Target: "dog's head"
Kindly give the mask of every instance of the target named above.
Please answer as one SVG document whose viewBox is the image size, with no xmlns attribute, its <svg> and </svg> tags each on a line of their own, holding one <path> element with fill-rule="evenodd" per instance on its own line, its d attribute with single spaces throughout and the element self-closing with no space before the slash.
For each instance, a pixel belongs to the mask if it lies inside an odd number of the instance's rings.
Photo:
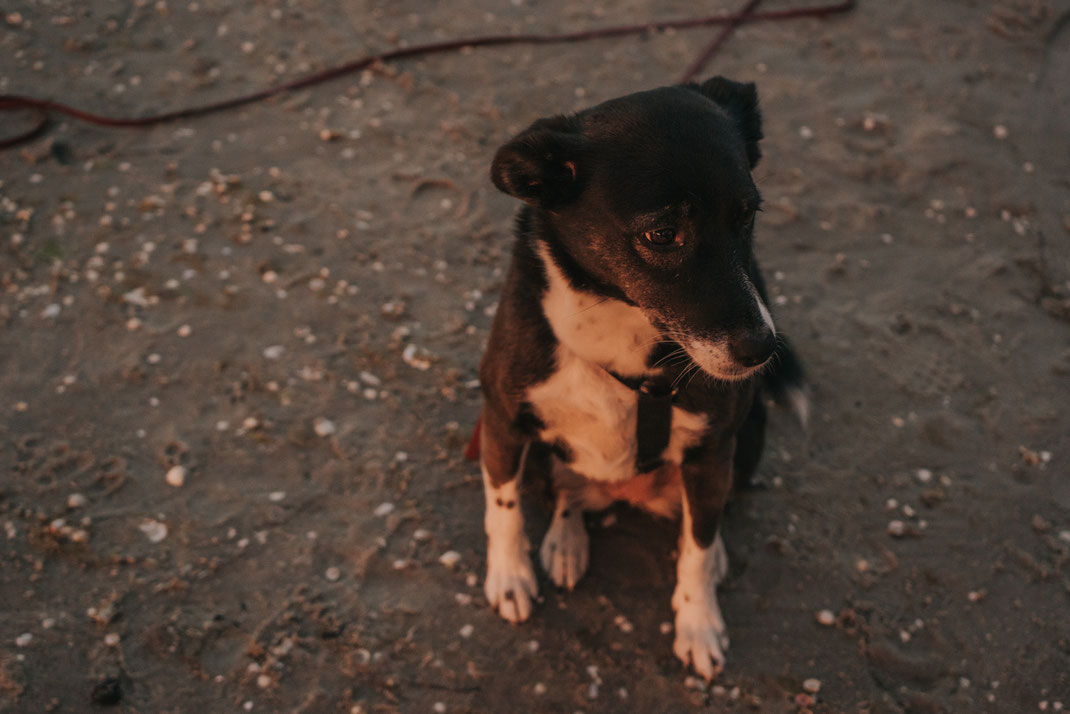
<svg viewBox="0 0 1070 714">
<path fill-rule="evenodd" d="M 755 87 L 716 77 L 704 83 L 661 88 L 615 99 L 579 113 L 539 120 L 496 152 L 491 176 L 497 188 L 530 204 L 554 259 L 574 287 L 619 299 L 640 308 L 663 334 L 681 345 L 704 371 L 721 379 L 741 379 L 751 374 L 771 357 L 776 345 L 773 323 L 759 293 L 760 280 L 752 248 L 755 213 L 761 200 L 750 172 L 760 158 L 761 125 Z"/>
</svg>

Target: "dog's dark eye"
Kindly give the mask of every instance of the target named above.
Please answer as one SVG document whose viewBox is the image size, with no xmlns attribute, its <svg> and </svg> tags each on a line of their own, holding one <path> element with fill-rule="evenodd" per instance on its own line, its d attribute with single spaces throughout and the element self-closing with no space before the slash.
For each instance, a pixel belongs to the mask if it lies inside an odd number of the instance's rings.
<svg viewBox="0 0 1070 714">
<path fill-rule="evenodd" d="M 643 235 L 644 240 L 652 246 L 659 248 L 666 248 L 681 244 L 676 229 L 665 227 L 647 231 Z"/>
</svg>

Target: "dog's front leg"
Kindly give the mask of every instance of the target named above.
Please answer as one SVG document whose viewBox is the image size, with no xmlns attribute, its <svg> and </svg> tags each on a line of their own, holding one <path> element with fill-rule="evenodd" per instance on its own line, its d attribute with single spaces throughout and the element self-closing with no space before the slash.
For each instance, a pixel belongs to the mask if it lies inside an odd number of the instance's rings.
<svg viewBox="0 0 1070 714">
<path fill-rule="evenodd" d="M 505 619 L 514 623 L 526 620 L 531 613 L 533 600 L 537 597 L 538 591 L 529 551 L 530 545 L 525 533 L 520 501 L 520 482 L 530 442 L 520 442 L 510 433 L 506 425 L 498 423 L 485 411 L 481 439 L 481 463 L 486 502 L 485 511 L 485 528 L 488 540 L 487 555 L 487 574 L 484 591 L 490 605 Z"/>
<path fill-rule="evenodd" d="M 734 441 L 715 449 L 696 461 L 682 465 L 683 499 L 683 520 L 677 568 L 677 583 L 672 599 L 672 606 L 675 612 L 675 630 L 674 653 L 685 665 L 690 664 L 698 674 L 709 680 L 717 676 L 723 668 L 729 641 L 716 594 L 716 587 L 727 571 L 727 557 L 719 531 L 722 513 L 731 487 Z"/>
</svg>

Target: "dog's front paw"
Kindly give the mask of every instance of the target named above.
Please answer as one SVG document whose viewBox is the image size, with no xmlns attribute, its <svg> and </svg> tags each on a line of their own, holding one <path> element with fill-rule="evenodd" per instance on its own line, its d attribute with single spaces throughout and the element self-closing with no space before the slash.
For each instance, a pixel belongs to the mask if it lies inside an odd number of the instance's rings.
<svg viewBox="0 0 1070 714">
<path fill-rule="evenodd" d="M 484 590 L 488 602 L 503 618 L 513 623 L 518 623 L 527 619 L 531 613 L 533 600 L 537 598 L 538 589 L 530 557 L 524 548 L 499 549 L 491 548 L 488 552 L 488 567 Z"/>
<path fill-rule="evenodd" d="M 554 583 L 559 587 L 573 588 L 587 569 L 589 554 L 589 540 L 581 513 L 565 511 L 561 514 L 556 514 L 543 540 L 540 551 L 540 556 L 543 567 Z"/>
<path fill-rule="evenodd" d="M 713 679 L 722 671 L 725 661 L 724 651 L 728 649 L 729 641 L 723 619 L 715 597 L 692 599 L 688 594 L 676 593 L 673 599 L 674 606 L 677 610 L 675 620 L 674 654 L 686 665 L 691 665 L 697 673 L 708 681 Z"/>
</svg>

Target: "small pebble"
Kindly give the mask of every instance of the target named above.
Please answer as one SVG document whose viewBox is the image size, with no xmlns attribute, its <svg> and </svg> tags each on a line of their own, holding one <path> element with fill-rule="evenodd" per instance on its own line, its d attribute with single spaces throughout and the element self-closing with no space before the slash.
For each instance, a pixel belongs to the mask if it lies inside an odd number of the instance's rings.
<svg viewBox="0 0 1070 714">
<path fill-rule="evenodd" d="M 70 509 L 81 508 L 86 506 L 88 502 L 87 498 L 82 493 L 73 493 L 68 496 L 67 503 L 67 507 Z"/>
<path fill-rule="evenodd" d="M 802 684 L 803 689 L 810 694 L 815 694 L 819 692 L 822 684 L 821 681 L 815 678 L 807 678 Z"/>
<path fill-rule="evenodd" d="M 533 693 L 540 696 L 546 694 L 547 688 L 545 684 L 541 682 L 537 682 L 533 687 Z"/>
<path fill-rule="evenodd" d="M 326 569 L 325 574 L 326 579 L 331 582 L 337 582 L 340 578 L 340 568 L 333 566 L 331 566 Z"/>
<path fill-rule="evenodd" d="M 825 609 L 816 613 L 816 619 L 818 623 L 824 626 L 831 626 L 835 624 L 836 620 L 835 614 L 831 610 Z"/>
<path fill-rule="evenodd" d="M 905 524 L 899 520 L 893 520 L 888 523 L 887 530 L 888 534 L 894 537 L 900 537 L 904 535 L 906 531 Z"/>
<path fill-rule="evenodd" d="M 418 528 L 413 534 L 412 538 L 418 542 L 425 542 L 431 539 L 431 533 L 427 530 L 422 528 Z"/>
<path fill-rule="evenodd" d="M 474 626 L 470 624 L 466 624 L 459 630 L 458 634 L 463 638 L 470 638 L 474 631 Z"/>
<path fill-rule="evenodd" d="M 26 647 L 31 643 L 33 639 L 33 635 L 30 633 L 24 633 L 15 638 L 15 645 L 18 647 Z"/>
<path fill-rule="evenodd" d="M 116 633 L 109 633 L 105 636 L 104 641 L 107 646 L 113 647 L 118 645 L 120 641 L 120 636 Z"/>
<path fill-rule="evenodd" d="M 272 680 L 270 676 L 266 674 L 260 674 L 257 678 L 257 686 L 263 689 L 271 686 Z"/>
<path fill-rule="evenodd" d="M 442 554 L 439 558 L 439 562 L 443 565 L 449 568 L 454 568 L 461 559 L 461 555 L 457 551 L 449 550 Z"/>
<path fill-rule="evenodd" d="M 191 332 L 191 327 L 187 324 L 183 324 L 178 328 L 177 333 L 178 337 L 184 338 L 190 336 Z"/>
<path fill-rule="evenodd" d="M 659 624 L 659 630 L 663 635 L 667 635 L 673 633 L 673 627 L 672 623 L 666 621 Z"/>
<path fill-rule="evenodd" d="M 993 134 L 996 139 L 1000 140 L 1004 140 L 1008 138 L 1009 134 L 1009 129 L 1004 125 L 1000 124 L 993 127 Z"/>
<path fill-rule="evenodd" d="M 175 465 L 166 472 L 165 479 L 168 484 L 173 487 L 181 487 L 184 485 L 187 474 L 187 469 L 181 465 Z"/>
<path fill-rule="evenodd" d="M 928 483 L 932 480 L 933 474 L 931 470 L 923 468 L 916 470 L 916 476 L 918 481 L 922 483 Z"/>
<path fill-rule="evenodd" d="M 265 358 L 273 360 L 277 359 L 284 353 L 284 347 L 280 345 L 273 345 L 263 349 L 263 354 Z"/>
<path fill-rule="evenodd" d="M 444 714 L 447 710 L 446 704 L 440 701 L 434 703 L 432 708 L 435 714 Z"/>
<path fill-rule="evenodd" d="M 337 430 L 335 423 L 327 418 L 319 417 L 314 420 L 314 430 L 317 435 L 324 438 L 335 434 Z"/>
<path fill-rule="evenodd" d="M 167 526 L 163 523 L 152 519 L 144 519 L 138 527 L 152 543 L 158 543 L 164 540 L 168 534 Z"/>
<path fill-rule="evenodd" d="M 384 502 L 375 508 L 374 512 L 373 512 L 376 517 L 384 517 L 395 511 L 395 504 L 388 502 Z"/>
</svg>

